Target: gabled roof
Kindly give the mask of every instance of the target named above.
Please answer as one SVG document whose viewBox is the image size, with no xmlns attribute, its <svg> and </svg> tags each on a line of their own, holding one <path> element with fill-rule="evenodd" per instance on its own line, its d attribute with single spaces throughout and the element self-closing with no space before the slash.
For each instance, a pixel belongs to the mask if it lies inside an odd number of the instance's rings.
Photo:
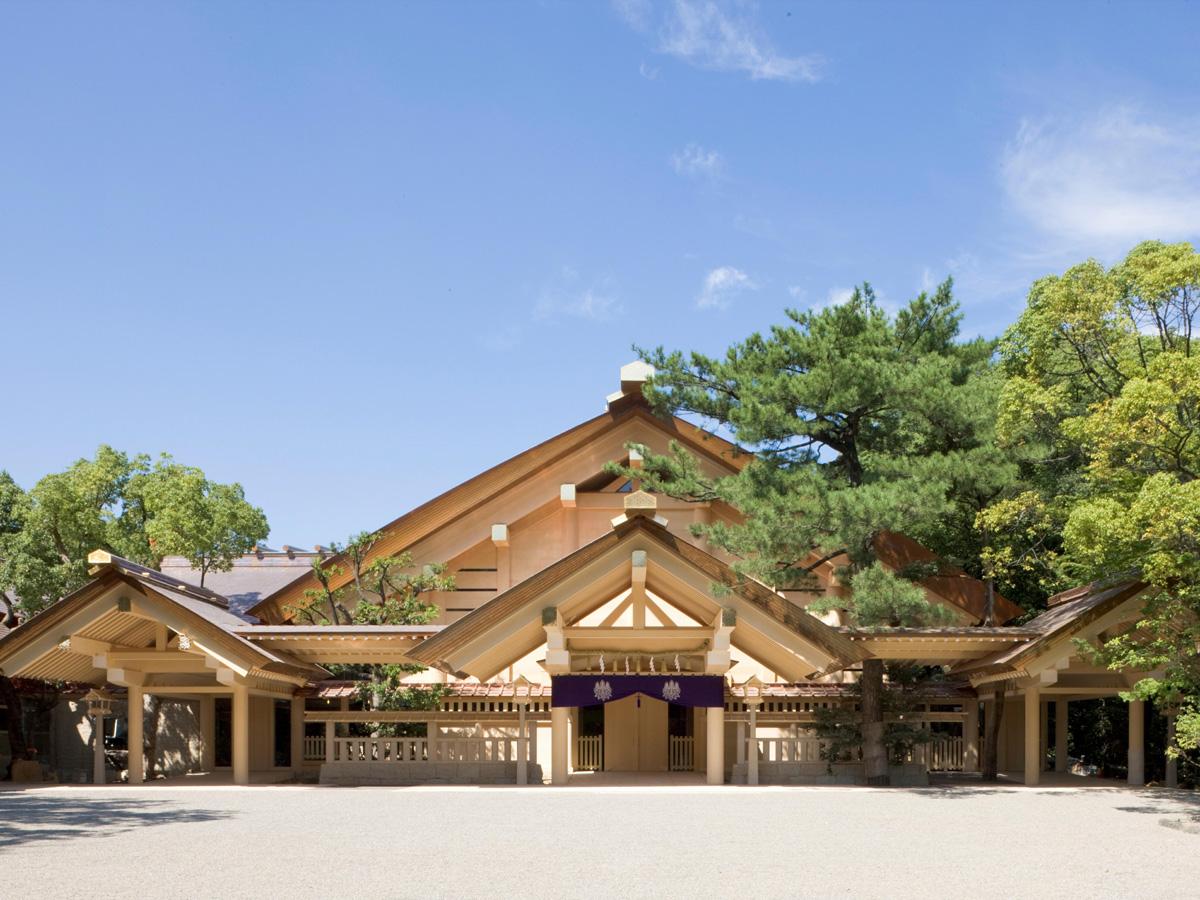
<svg viewBox="0 0 1200 900">
<path fill-rule="evenodd" d="M 801 608 L 758 582 L 742 578 L 725 563 L 692 544 L 679 538 L 649 517 L 634 516 L 615 526 L 613 530 L 490 600 L 419 645 L 409 655 L 424 664 L 442 666 L 447 658 L 523 611 L 550 589 L 636 535 L 645 536 L 742 600 L 748 603 L 803 640 L 817 647 L 842 666 L 863 660 L 866 655 L 853 642 Z"/>
<path fill-rule="evenodd" d="M 975 621 L 982 622 L 986 614 L 986 585 L 960 568 L 946 563 L 930 550 L 918 542 L 900 533 L 885 530 L 877 536 L 874 546 L 877 557 L 888 567 L 897 570 L 919 563 L 937 563 L 938 574 L 919 579 L 918 583 L 942 599 L 970 615 Z M 1022 614 L 1024 610 L 998 593 L 994 593 L 994 624 L 1002 624 Z"/>
<path fill-rule="evenodd" d="M 322 555 L 315 551 L 272 551 L 261 548 L 255 552 L 245 554 L 234 560 L 230 571 L 209 571 L 205 576 L 205 587 L 226 599 L 231 610 L 239 614 L 244 613 L 266 597 L 311 571 L 311 561 Z M 201 574 L 186 558 L 173 556 L 164 558 L 160 566 L 162 572 L 184 582 L 199 585 Z"/>
<path fill-rule="evenodd" d="M 609 404 L 605 412 L 495 466 L 423 504 L 379 529 L 382 536 L 371 556 L 397 554 L 545 467 L 632 420 L 639 419 L 649 423 L 692 450 L 733 470 L 739 470 L 749 462 L 752 456 L 731 443 L 680 418 L 662 419 L 654 414 L 638 391 Z M 320 587 L 314 577 L 309 574 L 294 580 L 249 609 L 249 613 L 267 621 L 287 620 L 284 608 L 302 601 L 305 590 Z M 345 564 L 344 554 L 329 557 L 328 564 Z"/>
<path fill-rule="evenodd" d="M 40 664 L 33 677 L 88 680 L 92 669 L 89 658 L 58 649 L 63 629 L 78 621 L 77 616 L 113 588 L 124 584 L 153 601 L 165 604 L 192 635 L 251 668 L 293 677 L 322 677 L 324 670 L 268 651 L 234 633 L 234 629 L 246 626 L 247 620 L 229 611 L 227 601 L 216 593 L 176 579 L 128 560 L 100 551 L 88 556 L 94 565 L 92 580 L 0 638 L 0 671 L 17 676 L 30 667 L 24 665 L 21 671 L 8 671 L 8 661 L 21 651 L 43 644 L 46 648 L 40 655 L 66 654 L 85 661 L 73 667 L 68 665 L 69 660 Z M 104 634 L 96 633 L 95 637 L 120 643 L 132 639 L 145 640 L 153 624 L 113 609 L 95 618 L 87 627 L 104 629 Z"/>
<path fill-rule="evenodd" d="M 1141 581 L 1126 581 L 1115 584 L 1107 585 L 1096 583 L 1068 592 L 1071 598 L 1050 608 L 1024 625 L 1021 630 L 1036 632 L 1039 636 L 1033 640 L 1003 650 L 989 657 L 965 664 L 956 671 L 964 674 L 979 675 L 993 674 L 1009 670 L 1017 671 L 1052 648 L 1078 635 L 1098 620 L 1140 595 L 1148 587 Z"/>
</svg>

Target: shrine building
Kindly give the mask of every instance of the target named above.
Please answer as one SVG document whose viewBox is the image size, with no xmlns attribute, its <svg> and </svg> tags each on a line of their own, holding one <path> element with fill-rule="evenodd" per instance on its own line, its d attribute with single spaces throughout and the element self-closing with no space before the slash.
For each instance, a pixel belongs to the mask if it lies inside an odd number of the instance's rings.
<svg viewBox="0 0 1200 900">
<path fill-rule="evenodd" d="M 636 362 L 621 369 L 619 388 L 596 415 L 462 483 L 381 527 L 371 557 L 407 552 L 417 564 L 446 563 L 457 589 L 431 596 L 440 613 L 431 625 L 301 625 L 296 613 L 317 586 L 308 552 L 261 550 L 204 580 L 177 559 L 155 571 L 100 551 L 91 555 L 91 582 L 0 638 L 0 670 L 26 691 L 48 681 L 61 684 L 61 699 L 35 733 L 42 778 L 140 783 L 148 775 L 203 775 L 239 784 L 304 780 L 332 784 L 506 783 L 602 783 L 606 772 L 712 784 L 863 783 L 858 755 L 826 760 L 814 726 L 819 711 L 857 702 L 854 683 L 865 659 L 906 660 L 942 668 L 946 676 L 911 697 L 914 719 L 930 738 L 892 766 L 893 784 L 927 784 L 930 772 L 977 772 L 985 723 L 999 713 L 998 767 L 1026 785 L 1067 767 L 1068 703 L 1118 695 L 1148 673 L 1099 669 L 1080 656 L 1079 641 L 1101 641 L 1138 619 L 1143 584 L 1089 585 L 1050 599 L 1048 611 L 1017 626 L 1022 609 L 996 596 L 989 626 L 984 584 L 946 564 L 921 582 L 929 600 L 950 610 L 954 624 L 930 628 L 855 629 L 836 613 L 818 616 L 805 611 L 816 598 L 845 595 L 835 558 L 818 564 L 810 590 L 782 590 L 736 575 L 731 558 L 691 534 L 694 523 L 738 522 L 739 511 L 717 503 L 675 501 L 605 472 L 610 461 L 638 468 L 637 444 L 664 453 L 676 441 L 713 477 L 735 473 L 751 459 L 743 450 L 681 418 L 657 418 L 641 394 L 648 367 Z M 373 710 L 362 685 L 333 678 L 327 666 L 347 663 L 411 663 L 413 683 L 442 685 L 440 702 L 426 710 Z M 883 534 L 876 549 L 890 569 L 937 561 L 930 551 L 901 534 Z M 1144 703 L 1129 703 L 1129 783 L 1145 781 Z M 351 578 L 345 565 L 332 586 Z"/>
</svg>

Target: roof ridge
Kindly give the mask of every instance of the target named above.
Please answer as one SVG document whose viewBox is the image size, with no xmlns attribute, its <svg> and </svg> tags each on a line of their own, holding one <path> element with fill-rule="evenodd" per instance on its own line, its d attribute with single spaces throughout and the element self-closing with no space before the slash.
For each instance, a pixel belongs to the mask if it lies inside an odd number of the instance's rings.
<svg viewBox="0 0 1200 900">
<path fill-rule="evenodd" d="M 229 602 L 227 598 L 207 588 L 187 582 L 170 575 L 103 550 L 96 550 L 88 555 L 87 561 L 96 569 L 108 566 L 125 575 L 179 592 L 227 610 L 229 609 Z"/>
</svg>

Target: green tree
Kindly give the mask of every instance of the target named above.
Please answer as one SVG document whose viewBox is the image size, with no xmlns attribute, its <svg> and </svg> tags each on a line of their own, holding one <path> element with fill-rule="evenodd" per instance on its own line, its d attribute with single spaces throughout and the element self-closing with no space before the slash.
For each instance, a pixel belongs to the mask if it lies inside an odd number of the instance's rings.
<svg viewBox="0 0 1200 900">
<path fill-rule="evenodd" d="M 99 548 L 157 569 L 164 555 L 177 553 L 190 559 L 203 573 L 228 567 L 234 558 L 265 537 L 269 529 L 262 511 L 245 501 L 241 486 L 210 483 L 199 469 L 180 465 L 165 455 L 153 466 L 148 455 L 129 455 L 102 444 L 92 459 L 80 459 L 62 472 L 45 475 L 25 494 L 7 477 L 0 481 L 0 588 L 16 593 L 21 614 L 27 617 L 87 582 L 87 554 Z"/>
<path fill-rule="evenodd" d="M 139 517 L 126 508 L 124 497 L 130 478 L 149 461 L 145 456 L 131 457 L 103 444 L 92 459 L 80 459 L 62 472 L 46 475 L 11 507 L 13 520 L 5 535 L 0 535 L 0 587 L 16 592 L 22 615 L 30 616 L 87 581 L 87 554 L 98 547 L 145 563 L 146 555 Z"/>
<path fill-rule="evenodd" d="M 814 568 L 845 553 L 850 562 L 842 576 L 853 586 L 863 578 L 848 611 L 859 625 L 914 624 L 938 620 L 940 613 L 901 580 L 876 567 L 875 541 L 883 530 L 906 532 L 963 564 L 979 566 L 974 516 L 1006 488 L 1015 470 L 991 439 L 998 383 L 991 368 L 992 342 L 959 339 L 960 315 L 948 280 L 932 294 L 922 294 L 892 317 L 881 308 L 868 284 L 855 291 L 849 302 L 817 311 L 787 311 L 788 322 L 730 347 L 722 357 L 657 350 L 639 352 L 656 370 L 644 393 L 658 412 L 690 415 L 734 439 L 753 458 L 738 474 L 712 479 L 679 444 L 662 456 L 639 446 L 645 460 L 642 470 L 622 470 L 648 489 L 684 499 L 722 501 L 743 513 L 744 521 L 698 525 L 694 533 L 737 557 L 737 570 L 778 588 L 810 586 Z M 875 784 L 886 780 L 882 694 L 883 664 L 871 659 L 863 668 L 863 727 L 867 777 Z"/>
<path fill-rule="evenodd" d="M 1150 586 L 1138 627 L 1107 642 L 1099 656 L 1112 666 L 1165 673 L 1139 682 L 1131 695 L 1182 709 L 1180 746 L 1200 723 L 1200 666 L 1195 649 L 1200 638 L 1200 374 L 1200 356 L 1192 352 L 1200 295 L 1200 257 L 1188 243 L 1144 242 L 1111 269 L 1091 260 L 1033 284 L 1025 311 L 1003 339 L 1002 351 L 1006 380 L 999 424 L 1002 440 L 1027 452 L 1034 493 L 1027 504 L 1040 510 L 1041 527 L 1059 527 L 1062 537 L 1053 566 L 1059 583 L 1140 578 Z M 994 518 L 1000 527 L 1012 518 L 1002 512 Z"/>
<path fill-rule="evenodd" d="M 230 566 L 234 558 L 269 533 L 263 512 L 245 502 L 241 486 L 209 483 L 200 470 L 175 464 L 166 455 L 153 467 L 147 455 L 131 456 L 102 444 L 92 459 L 79 459 L 63 472 L 46 475 L 25 493 L 6 472 L 0 472 L 0 592 L 11 591 L 17 598 L 16 611 L 26 619 L 88 581 L 87 554 L 99 548 L 156 568 L 167 553 L 182 553 L 201 569 L 201 580 L 208 571 Z M 6 676 L 0 675 L 0 697 L 8 708 L 14 747 L 24 746 L 22 700 Z"/>
<path fill-rule="evenodd" d="M 270 529 L 263 511 L 247 502 L 241 484 L 221 484 L 210 481 L 200 469 L 179 464 L 165 453 L 153 467 L 132 477 L 126 491 L 126 501 L 130 508 L 140 510 L 148 553 L 159 560 L 168 555 L 184 556 L 200 573 L 200 586 L 210 571 L 229 571 L 237 559 L 267 537 Z"/>
<path fill-rule="evenodd" d="M 362 532 L 352 537 L 345 545 L 332 544 L 332 552 L 346 560 L 350 577 L 342 586 L 334 588 L 332 583 L 348 572 L 342 565 L 325 560 L 313 560 L 313 570 L 321 587 L 306 591 L 303 602 L 291 610 L 299 620 L 315 624 L 409 625 L 427 624 L 438 616 L 438 607 L 427 600 L 430 593 L 455 590 L 455 582 L 444 564 L 433 564 L 418 568 L 409 553 L 369 558 L 380 537 L 380 533 Z M 440 687 L 413 684 L 405 680 L 426 667 L 414 664 L 346 665 L 331 667 L 337 676 L 360 681 L 360 698 L 373 709 L 425 709 L 437 707 L 442 695 Z M 396 730 L 389 726 L 376 731 Z"/>
</svg>

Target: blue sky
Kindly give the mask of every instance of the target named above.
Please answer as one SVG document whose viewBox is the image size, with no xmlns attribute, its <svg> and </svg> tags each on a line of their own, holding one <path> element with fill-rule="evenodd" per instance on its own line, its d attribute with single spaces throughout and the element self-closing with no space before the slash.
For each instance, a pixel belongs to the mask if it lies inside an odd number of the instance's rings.
<svg viewBox="0 0 1200 900">
<path fill-rule="evenodd" d="M 168 452 L 221 480 L 239 480 L 272 521 L 272 542 L 311 545 L 379 525 L 484 468 L 600 411 L 632 343 L 715 350 L 779 319 L 784 308 L 829 303 L 866 278 L 894 305 L 952 273 L 971 333 L 997 334 L 1017 315 L 1031 279 L 1091 256 L 1112 262 L 1141 238 L 1193 239 L 1200 230 L 1200 70 L 1195 61 L 1197 3 L 638 3 L 166 3 L 0 4 L 0 303 L 5 389 L 0 464 L 26 486 L 106 442 L 131 451 Z"/>
</svg>

